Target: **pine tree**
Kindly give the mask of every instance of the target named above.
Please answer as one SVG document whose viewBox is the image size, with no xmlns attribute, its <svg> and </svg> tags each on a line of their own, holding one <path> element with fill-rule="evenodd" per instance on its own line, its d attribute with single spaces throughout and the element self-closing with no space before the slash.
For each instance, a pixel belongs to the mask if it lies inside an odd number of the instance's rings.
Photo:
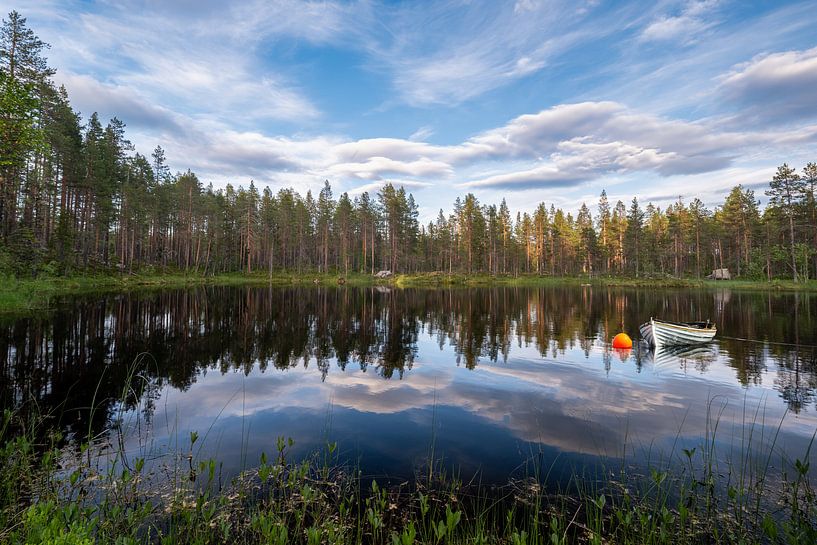
<svg viewBox="0 0 817 545">
<path fill-rule="evenodd" d="M 803 172 L 801 177 L 804 185 L 806 215 L 812 232 L 812 242 L 811 246 L 813 263 L 812 268 L 815 278 L 817 278 L 817 163 L 810 162 L 803 168 Z"/>
<path fill-rule="evenodd" d="M 642 270 L 646 272 L 648 268 L 652 271 L 659 271 L 666 275 L 668 259 L 670 235 L 669 222 L 667 215 L 659 208 L 649 202 L 645 210 L 645 223 L 643 235 L 641 257 L 643 262 Z"/>
<path fill-rule="evenodd" d="M 49 44 L 42 42 L 26 24 L 26 18 L 22 17 L 17 11 L 12 11 L 2 23 L 0 30 L 0 68 L 11 80 L 24 84 L 29 84 L 34 88 L 44 85 L 56 71 L 48 66 L 46 58 L 42 56 L 43 50 L 50 48 Z"/>
<path fill-rule="evenodd" d="M 532 254 L 531 259 L 536 262 L 535 269 L 540 274 L 544 273 L 546 266 L 547 248 L 548 242 L 552 243 L 551 237 L 552 233 L 547 207 L 544 203 L 540 203 L 537 207 L 532 218 L 533 226 L 533 241 L 531 249 Z"/>
<path fill-rule="evenodd" d="M 17 204 L 21 192 L 25 193 L 27 217 L 22 221 L 26 229 L 32 227 L 34 201 L 38 198 L 39 172 L 26 173 L 24 166 L 29 157 L 37 157 L 42 162 L 46 139 L 41 123 L 45 93 L 56 94 L 50 87 L 49 79 L 54 73 L 41 53 L 50 46 L 38 38 L 26 25 L 26 20 L 16 11 L 11 11 L 0 27 L 0 233 L 5 240 L 17 226 Z"/>
<path fill-rule="evenodd" d="M 359 216 L 361 239 L 361 251 L 362 255 L 360 271 L 365 273 L 369 262 L 371 274 L 374 274 L 375 270 L 376 211 L 375 205 L 370 198 L 368 192 L 363 192 L 358 201 L 357 207 Z"/>
<path fill-rule="evenodd" d="M 640 272 L 641 243 L 643 228 L 644 214 L 639 205 L 637 198 L 634 197 L 631 204 L 627 217 L 626 236 L 625 235 L 626 245 L 625 253 L 628 257 L 628 261 L 632 263 L 634 268 L 635 276 L 639 278 Z"/>
<path fill-rule="evenodd" d="M 333 224 L 335 229 L 338 242 L 338 266 L 342 266 L 344 271 L 344 275 L 348 277 L 352 247 L 353 243 L 354 227 L 356 220 L 354 207 L 347 193 L 343 193 L 338 201 L 333 220 Z"/>
<path fill-rule="evenodd" d="M 753 191 L 738 185 L 732 189 L 726 199 L 722 208 L 723 212 L 721 218 L 728 230 L 733 236 L 733 248 L 735 252 L 735 265 L 738 276 L 744 267 L 748 265 L 750 258 L 750 250 L 755 232 L 759 224 L 758 202 L 755 198 Z"/>
<path fill-rule="evenodd" d="M 619 273 L 623 272 L 625 263 L 624 243 L 624 239 L 627 227 L 627 212 L 626 207 L 622 201 L 618 200 L 612 214 L 611 225 L 611 240 L 613 260 Z"/>
<path fill-rule="evenodd" d="M 798 282 L 798 272 L 796 256 L 794 218 L 797 205 L 802 201 L 805 191 L 805 184 L 795 170 L 784 163 L 777 171 L 770 183 L 770 189 L 766 191 L 766 195 L 770 197 L 770 206 L 778 208 L 782 216 L 787 219 L 789 230 L 789 240 L 792 274 L 794 282 Z"/>
<path fill-rule="evenodd" d="M 317 205 L 317 216 L 315 221 L 316 229 L 320 242 L 319 271 L 328 272 L 329 264 L 329 257 L 331 241 L 331 225 L 335 210 L 335 204 L 332 195 L 331 187 L 328 180 L 325 180 L 324 185 L 319 194 Z"/>
<path fill-rule="evenodd" d="M 170 176 L 170 172 L 166 162 L 165 152 L 158 144 L 151 156 L 153 161 L 154 177 L 160 183 L 166 182 Z"/>
<path fill-rule="evenodd" d="M 592 216 L 589 209 L 584 202 L 582 205 L 577 216 L 576 223 L 580 238 L 579 255 L 582 262 L 582 272 L 592 274 L 593 272 L 593 260 L 596 250 L 596 233 L 594 229 Z"/>
<path fill-rule="evenodd" d="M 30 153 L 44 145 L 44 136 L 39 127 L 39 103 L 30 86 L 19 83 L 4 72 L 0 72 L 0 223 L 3 239 L 7 238 L 16 226 L 18 192 L 25 163 Z"/>
<path fill-rule="evenodd" d="M 610 207 L 607 195 L 606 190 L 602 190 L 599 200 L 598 208 L 597 225 L 603 257 L 605 262 L 605 271 L 609 273 L 610 265 L 610 257 L 609 238 L 611 219 Z"/>
<path fill-rule="evenodd" d="M 701 278 L 701 237 L 705 221 L 710 217 L 711 213 L 706 208 L 704 204 L 699 198 L 695 198 L 691 203 L 689 208 L 694 228 L 695 236 L 696 273 L 697 278 Z"/>
<path fill-rule="evenodd" d="M 500 205 L 499 212 L 499 226 L 502 242 L 502 272 L 507 274 L 507 259 L 509 250 L 512 245 L 512 239 L 513 229 L 510 211 L 507 204 L 506 200 L 503 198 Z"/>
</svg>

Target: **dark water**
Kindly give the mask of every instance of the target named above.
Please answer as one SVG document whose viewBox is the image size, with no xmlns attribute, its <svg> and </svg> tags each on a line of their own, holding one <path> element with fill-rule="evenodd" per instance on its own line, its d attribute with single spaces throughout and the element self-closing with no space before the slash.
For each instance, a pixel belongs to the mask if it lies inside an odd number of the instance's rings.
<svg viewBox="0 0 817 545">
<path fill-rule="evenodd" d="M 595 460 L 607 463 L 668 459 L 683 446 L 698 446 L 717 420 L 717 442 L 725 460 L 747 445 L 747 423 L 754 423 L 753 444 L 761 449 L 773 446 L 776 458 L 802 457 L 817 426 L 817 296 L 812 294 L 576 288 L 500 288 L 436 290 L 211 287 L 198 289 L 109 295 L 64 300 L 57 311 L 22 318 L 0 317 L 0 405 L 53 415 L 52 423 L 70 437 L 94 436 L 123 444 L 129 453 L 160 461 L 168 452 L 189 450 L 191 430 L 199 432 L 198 455 L 218 457 L 228 475 L 257 463 L 260 452 L 274 453 L 277 436 L 294 438 L 293 456 L 301 456 L 336 440 L 342 460 L 358 465 L 365 475 L 403 477 L 426 464 L 431 454 L 466 475 L 479 471 L 483 481 L 499 481 L 537 469 L 576 467 Z M 707 347 L 679 353 L 653 353 L 642 347 L 625 353 L 609 349 L 609 339 L 620 330 L 637 337 L 638 325 L 652 316 L 673 320 L 714 319 L 720 336 Z"/>
</svg>

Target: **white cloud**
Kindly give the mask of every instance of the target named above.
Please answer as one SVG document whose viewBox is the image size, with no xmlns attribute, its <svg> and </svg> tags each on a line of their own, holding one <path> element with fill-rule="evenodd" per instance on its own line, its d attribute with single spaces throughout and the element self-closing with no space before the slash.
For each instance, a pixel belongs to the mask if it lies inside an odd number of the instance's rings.
<svg viewBox="0 0 817 545">
<path fill-rule="evenodd" d="M 640 41 L 678 41 L 688 43 L 694 41 L 700 33 L 712 27 L 716 23 L 706 18 L 718 5 L 718 0 L 705 0 L 701 1 L 690 1 L 678 16 L 662 16 L 650 23 L 642 32 L 640 36 Z"/>
<path fill-rule="evenodd" d="M 456 105 L 543 69 L 551 59 L 588 35 L 601 30 L 580 25 L 587 14 L 569 9 L 573 4 L 563 1 L 546 3 L 523 0 L 510 9 L 502 2 L 479 2 L 464 13 L 458 2 L 443 2 L 422 6 L 410 4 L 394 10 L 394 16 L 387 19 L 385 32 L 372 34 L 366 37 L 367 50 L 376 69 L 386 68 L 392 75 L 395 91 L 403 101 L 413 106 Z"/>
<path fill-rule="evenodd" d="M 88 76 L 66 72 L 57 74 L 57 82 L 65 86 L 69 94 L 69 99 L 74 107 L 87 116 L 94 112 L 99 112 L 103 120 L 111 118 L 115 116 L 132 126 L 153 129 L 159 132 L 179 132 L 183 130 L 176 120 L 176 114 L 167 108 L 157 106 L 147 99 L 139 95 L 131 88 L 113 84 L 104 84 Z"/>
<path fill-rule="evenodd" d="M 326 171 L 334 178 L 341 177 L 351 177 L 368 180 L 376 179 L 392 175 L 409 175 L 421 177 L 434 176 L 450 177 L 453 171 L 450 165 L 444 162 L 422 158 L 412 161 L 400 161 L 384 157 L 372 157 L 364 162 L 352 163 L 340 163 L 331 165 Z"/>
<path fill-rule="evenodd" d="M 675 40 L 680 38 L 689 39 L 689 37 L 706 27 L 704 22 L 695 18 L 684 16 L 677 17 L 665 17 L 651 23 L 643 32 L 641 36 L 644 41 L 654 41 Z"/>
<path fill-rule="evenodd" d="M 430 126 L 423 126 L 419 128 L 408 137 L 410 141 L 418 142 L 422 142 L 434 134 L 434 129 Z"/>
<path fill-rule="evenodd" d="M 747 62 L 736 66 L 721 78 L 720 89 L 727 99 L 741 105 L 745 110 L 739 115 L 744 118 L 750 117 L 769 122 L 786 122 L 813 119 L 817 114 L 817 47 L 801 51 L 789 51 L 760 55 Z"/>
<path fill-rule="evenodd" d="M 421 190 L 433 186 L 433 184 L 429 182 L 424 182 L 413 180 L 395 178 L 391 178 L 387 180 L 381 180 L 355 187 L 349 191 L 349 195 L 359 195 L 365 192 L 373 193 L 378 191 L 388 183 L 389 183 L 396 187 L 402 187 L 408 190 Z"/>
<path fill-rule="evenodd" d="M 754 149 L 766 151 L 776 146 L 791 150 L 797 146 L 807 146 L 817 138 L 817 127 L 804 127 L 796 131 L 737 132 L 720 130 L 716 124 L 690 122 L 648 115 L 609 101 L 559 105 L 534 114 L 524 114 L 497 128 L 482 132 L 457 144 L 445 146 L 392 138 L 349 140 L 341 136 L 272 137 L 259 132 L 239 131 L 205 120 L 182 118 L 175 123 L 187 129 L 179 134 L 168 133 L 164 146 L 170 158 L 179 160 L 203 176 L 221 181 L 254 178 L 256 182 L 278 186 L 290 184 L 303 191 L 328 179 L 336 186 L 354 193 L 373 190 L 390 181 L 408 187 L 465 187 L 481 190 L 501 189 L 516 191 L 549 188 L 567 188 L 590 183 L 602 183 L 614 176 L 646 175 L 674 180 L 677 175 L 715 172 L 730 166 L 736 156 Z"/>
<path fill-rule="evenodd" d="M 365 2 L 356 2 L 346 3 L 329 1 L 283 0 L 253 0 L 231 6 L 234 14 L 233 19 L 241 24 L 226 27 L 237 39 L 245 40 L 247 35 L 264 36 L 287 36 L 313 43 L 319 44 L 332 42 L 371 23 L 368 19 L 369 9 Z"/>
<path fill-rule="evenodd" d="M 375 157 L 389 157 L 396 160 L 409 160 L 421 157 L 426 157 L 439 154 L 440 147 L 435 146 L 425 143 L 393 138 L 374 138 L 370 139 L 363 139 L 342 143 L 335 147 L 334 152 L 340 161 L 363 161 Z"/>
<path fill-rule="evenodd" d="M 263 120 L 303 121 L 318 118 L 321 112 L 287 75 L 265 71 L 258 61 L 259 42 L 266 34 L 251 31 L 246 22 L 259 23 L 259 17 L 249 17 L 241 10 L 217 3 L 183 10 L 185 18 L 171 11 L 180 7 L 169 5 L 150 5 L 144 11 L 111 4 L 92 14 L 66 4 L 56 8 L 50 23 L 59 26 L 46 30 L 43 37 L 54 42 L 53 54 L 60 70 L 95 79 L 107 86 L 120 89 L 138 90 L 138 94 L 158 107 L 185 113 L 202 115 L 235 123 L 256 123 Z M 62 22 L 73 9 L 81 11 L 72 18 L 73 24 L 65 29 Z M 49 30 L 56 40 L 50 39 Z"/>
<path fill-rule="evenodd" d="M 552 155 L 552 159 L 559 168 L 572 170 L 592 172 L 598 170 L 647 170 L 659 167 L 667 161 L 678 157 L 676 152 L 663 153 L 654 148 L 647 148 L 627 143 L 616 141 L 597 143 L 591 141 L 587 138 L 578 137 L 559 144 L 557 152 Z"/>
<path fill-rule="evenodd" d="M 532 12 L 539 8 L 540 3 L 538 0 L 516 0 L 514 7 L 514 13 L 519 13 Z"/>
<path fill-rule="evenodd" d="M 663 175 L 717 170 L 728 166 L 732 155 L 739 146 L 759 142 L 759 136 L 718 131 L 716 127 L 676 120 L 670 120 L 630 110 L 619 104 L 609 102 L 589 103 L 562 105 L 537 113 L 520 116 L 504 126 L 479 135 L 465 144 L 482 145 L 479 155 L 498 158 L 526 159 L 544 164 L 474 180 L 465 184 L 470 187 L 495 187 L 520 188 L 564 186 L 596 179 L 608 173 L 621 172 L 653 171 Z"/>
<path fill-rule="evenodd" d="M 576 185 L 578 182 L 585 181 L 577 172 L 569 173 L 561 171 L 556 165 L 544 165 L 530 169 L 494 175 L 481 179 L 465 183 L 463 187 L 473 188 L 490 187 L 514 190 L 521 190 L 535 188 L 552 188 Z"/>
<path fill-rule="evenodd" d="M 49 39 L 59 46 L 60 60 L 76 72 L 93 71 L 106 74 L 106 79 L 150 89 L 155 100 L 172 98 L 229 109 L 224 114 L 266 117 L 290 121 L 318 116 L 320 110 L 286 74 L 268 72 L 264 57 L 290 54 L 291 44 L 282 45 L 285 40 L 363 52 L 367 56 L 366 67 L 390 76 L 396 96 L 411 105 L 458 104 L 543 69 L 550 59 L 588 35 L 598 35 L 603 28 L 589 28 L 581 24 L 595 4 L 589 1 L 580 11 L 568 0 L 546 3 L 533 0 L 522 0 L 513 10 L 505 4 L 482 0 L 463 13 L 461 2 L 393 6 L 365 1 L 351 2 L 279 0 L 252 0 L 244 3 L 143 1 L 135 5 L 102 4 L 95 12 L 73 0 L 40 12 L 55 26 Z M 250 104 L 246 112 L 235 106 Z"/>
<path fill-rule="evenodd" d="M 549 150 L 553 150 L 557 142 L 577 136 L 587 135 L 624 110 L 622 105 L 611 102 L 583 102 L 585 103 L 557 105 L 534 114 L 525 114 L 517 117 L 504 126 L 487 131 L 473 138 L 468 142 L 481 147 L 479 153 L 488 152 L 495 155 L 538 157 Z"/>
</svg>

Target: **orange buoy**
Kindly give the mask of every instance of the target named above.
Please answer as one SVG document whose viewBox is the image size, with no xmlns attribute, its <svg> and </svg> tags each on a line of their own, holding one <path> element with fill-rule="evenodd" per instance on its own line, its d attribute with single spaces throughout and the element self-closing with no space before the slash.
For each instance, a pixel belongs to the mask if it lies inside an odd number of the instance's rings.
<svg viewBox="0 0 817 545">
<path fill-rule="evenodd" d="M 618 333 L 614 338 L 612 343 L 613 348 L 628 349 L 632 348 L 633 343 L 630 337 L 625 333 Z"/>
</svg>

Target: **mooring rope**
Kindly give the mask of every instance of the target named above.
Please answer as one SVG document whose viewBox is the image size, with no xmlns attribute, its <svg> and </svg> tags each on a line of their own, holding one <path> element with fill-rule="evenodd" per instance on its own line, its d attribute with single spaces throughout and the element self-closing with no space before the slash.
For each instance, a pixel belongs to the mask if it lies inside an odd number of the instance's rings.
<svg viewBox="0 0 817 545">
<path fill-rule="evenodd" d="M 719 335 L 718 338 L 721 339 L 725 339 L 756 343 L 776 345 L 787 346 L 791 346 L 801 348 L 808 348 L 817 349 L 817 345 L 797 343 L 793 343 L 774 341 L 763 340 L 743 338 L 729 336 L 723 335 Z"/>
</svg>

